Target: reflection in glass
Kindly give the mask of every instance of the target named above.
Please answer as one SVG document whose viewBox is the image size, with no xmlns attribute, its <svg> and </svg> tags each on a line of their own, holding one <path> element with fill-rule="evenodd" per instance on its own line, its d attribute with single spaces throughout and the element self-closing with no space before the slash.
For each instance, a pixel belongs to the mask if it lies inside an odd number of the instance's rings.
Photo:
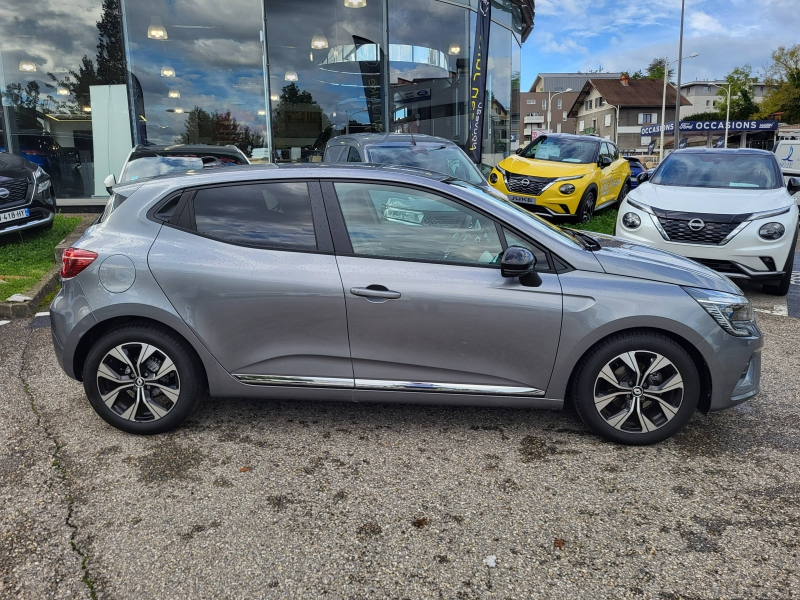
<svg viewBox="0 0 800 600">
<path fill-rule="evenodd" d="M 486 98 L 491 101 L 484 125 L 484 136 L 482 158 L 483 165 L 494 166 L 510 154 L 511 122 L 511 91 L 512 43 L 516 44 L 510 31 L 495 23 L 492 23 L 490 33 L 487 86 Z"/>
<path fill-rule="evenodd" d="M 91 98 L 90 91 L 93 86 L 125 83 L 125 63 L 122 43 L 121 18 L 118 0 L 98 0 L 87 2 L 85 7 L 70 14 L 68 27 L 60 19 L 42 19 L 42 4 L 23 0 L 2 0 L 3 14 L 14 18 L 0 19 L 0 58 L 5 79 L 0 94 L 0 149 L 18 154 L 35 163 L 51 176 L 57 198 L 88 196 L 94 192 L 94 140 L 92 132 Z"/>
</svg>

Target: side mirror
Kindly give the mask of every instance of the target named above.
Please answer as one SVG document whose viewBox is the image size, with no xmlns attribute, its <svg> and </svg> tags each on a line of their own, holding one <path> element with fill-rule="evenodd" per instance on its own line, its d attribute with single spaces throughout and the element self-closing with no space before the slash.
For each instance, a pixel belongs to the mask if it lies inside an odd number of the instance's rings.
<svg viewBox="0 0 800 600">
<path fill-rule="evenodd" d="M 650 173 L 647 171 L 642 171 L 637 177 L 637 181 L 640 185 L 641 184 L 649 180 L 650 178 Z"/>
<path fill-rule="evenodd" d="M 509 278 L 520 278 L 520 283 L 525 286 L 530 287 L 538 287 L 542 282 L 541 278 L 536 271 L 536 259 L 532 252 L 526 248 L 518 246 L 509 246 L 502 255 L 501 262 L 501 276 Z"/>
<path fill-rule="evenodd" d="M 794 195 L 800 191 L 800 178 L 796 177 L 790 177 L 787 182 L 787 189 L 790 195 Z"/>
<path fill-rule="evenodd" d="M 116 179 L 114 174 L 109 174 L 104 180 L 104 185 L 108 193 L 111 194 L 112 192 L 112 188 L 116 183 Z"/>
<path fill-rule="evenodd" d="M 610 166 L 613 164 L 613 160 L 611 157 L 607 156 L 601 156 L 599 162 L 601 168 L 605 168 Z"/>
<path fill-rule="evenodd" d="M 519 155 L 523 155 L 522 154 L 524 150 L 524 149 L 522 146 L 515 151 L 515 154 Z"/>
</svg>

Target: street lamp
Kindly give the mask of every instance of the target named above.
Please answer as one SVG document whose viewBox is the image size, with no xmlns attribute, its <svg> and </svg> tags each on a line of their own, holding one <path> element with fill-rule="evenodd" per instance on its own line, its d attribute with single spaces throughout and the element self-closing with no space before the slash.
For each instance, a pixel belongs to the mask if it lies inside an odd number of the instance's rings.
<svg viewBox="0 0 800 600">
<path fill-rule="evenodd" d="M 659 162 L 663 161 L 664 132 L 666 123 L 665 122 L 665 108 L 667 84 L 670 69 L 672 65 L 679 61 L 678 59 L 669 63 L 669 59 L 665 57 L 664 62 L 664 81 L 662 99 L 662 108 L 660 134 L 659 158 Z M 676 113 L 675 122 L 675 128 L 678 129 L 680 120 L 679 115 L 679 105 Z M 699 55 L 696 51 L 683 59 L 695 58 Z M 676 87 L 676 92 L 680 98 L 679 88 Z"/>
<path fill-rule="evenodd" d="M 715 87 L 719 87 L 725 91 L 727 97 L 726 102 L 727 106 L 726 111 L 725 129 L 724 140 L 724 148 L 727 148 L 728 142 L 728 130 L 729 122 L 730 106 L 731 88 L 732 84 L 710 84 Z"/>
<path fill-rule="evenodd" d="M 684 21 L 685 9 L 685 0 L 681 0 L 681 14 L 680 23 L 678 60 L 676 84 L 676 105 L 675 116 L 674 139 L 674 144 L 673 149 L 677 151 L 680 139 L 679 119 L 681 94 L 680 93 L 681 76 Z"/>
<path fill-rule="evenodd" d="M 547 127 L 548 131 L 550 130 L 551 120 L 551 112 L 552 98 L 560 94 L 571 92 L 573 88 L 568 88 L 560 92 L 553 93 L 548 91 L 547 121 Z"/>
</svg>

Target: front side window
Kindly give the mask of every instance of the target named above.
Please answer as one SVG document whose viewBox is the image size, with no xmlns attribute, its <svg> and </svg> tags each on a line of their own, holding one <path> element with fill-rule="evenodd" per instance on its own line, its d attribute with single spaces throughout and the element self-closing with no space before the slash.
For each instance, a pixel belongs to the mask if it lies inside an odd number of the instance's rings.
<svg viewBox="0 0 800 600">
<path fill-rule="evenodd" d="M 710 152 L 699 154 L 670 154 L 651 179 L 652 184 L 670 186 L 728 188 L 755 189 L 774 189 L 782 186 L 782 177 L 773 156 L 743 155 L 733 155 Z"/>
<path fill-rule="evenodd" d="M 193 201 L 196 229 L 200 233 L 227 242 L 266 247 L 309 250 L 317 250 L 308 185 L 304 182 L 271 182 L 265 183 L 229 186 L 202 189 L 197 192 Z"/>
<path fill-rule="evenodd" d="M 353 250 L 355 255 L 455 263 L 477 266 L 498 264 L 502 246 L 493 221 L 458 203 L 434 194 L 410 188 L 368 183 L 334 183 Z"/>
</svg>

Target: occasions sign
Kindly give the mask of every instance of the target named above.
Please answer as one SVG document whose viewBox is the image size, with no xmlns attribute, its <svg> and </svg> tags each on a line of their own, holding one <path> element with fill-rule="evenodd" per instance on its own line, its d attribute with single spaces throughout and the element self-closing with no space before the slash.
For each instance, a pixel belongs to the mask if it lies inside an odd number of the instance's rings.
<svg viewBox="0 0 800 600">
<path fill-rule="evenodd" d="M 739 120 L 728 122 L 728 132 L 754 131 L 778 131 L 778 122 L 771 120 Z M 724 132 L 726 123 L 723 119 L 716 121 L 680 121 L 680 132 Z M 641 136 L 660 134 L 661 130 L 661 125 L 646 126 L 641 128 Z M 664 132 L 674 132 L 674 122 L 666 124 Z"/>
</svg>

